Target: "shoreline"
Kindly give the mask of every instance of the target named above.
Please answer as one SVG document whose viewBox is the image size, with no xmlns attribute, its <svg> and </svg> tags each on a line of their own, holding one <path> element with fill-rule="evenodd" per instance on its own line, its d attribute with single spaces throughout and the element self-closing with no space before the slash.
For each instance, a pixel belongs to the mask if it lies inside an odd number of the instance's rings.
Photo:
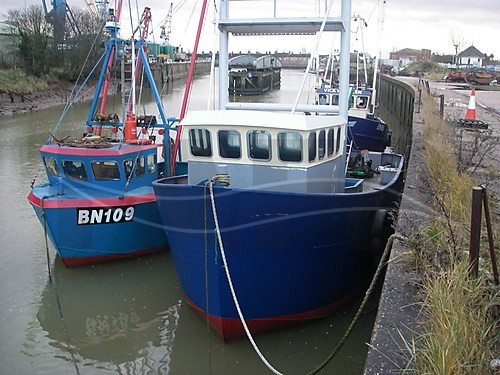
<svg viewBox="0 0 500 375">
<path fill-rule="evenodd" d="M 45 89 L 26 94 L 12 93 L 0 93 L 0 117 L 5 116 L 9 116 L 46 109 L 60 105 L 66 104 L 71 95 L 74 90 L 74 85 L 66 84 L 51 84 Z M 86 87 L 76 100 L 79 102 L 91 99 L 95 88 L 94 83 Z"/>
</svg>

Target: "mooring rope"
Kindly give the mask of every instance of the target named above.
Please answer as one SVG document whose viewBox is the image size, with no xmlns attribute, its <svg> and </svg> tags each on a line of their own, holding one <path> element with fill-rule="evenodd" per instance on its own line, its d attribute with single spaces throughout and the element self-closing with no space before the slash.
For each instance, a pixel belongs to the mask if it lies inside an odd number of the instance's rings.
<svg viewBox="0 0 500 375">
<path fill-rule="evenodd" d="M 66 344 L 73 363 L 75 368 L 76 374 L 80 374 L 76 359 L 74 355 L 68 334 L 64 323 L 64 319 L 61 305 L 56 285 L 55 280 L 52 276 L 50 264 L 50 254 L 48 242 L 48 235 L 47 231 L 46 218 L 43 203 L 45 197 L 41 197 L 40 201 L 41 215 L 43 219 L 43 223 L 45 242 L 46 254 L 48 271 L 49 281 L 53 286 L 53 290 L 55 295 L 58 308 L 59 316 L 60 316 L 62 329 L 66 340 Z"/>
<path fill-rule="evenodd" d="M 324 362 L 311 372 L 307 375 L 314 375 L 318 373 L 322 370 L 328 365 L 338 352 L 341 348 L 349 336 L 352 331 L 368 300 L 371 294 L 374 289 L 379 276 L 383 269 L 386 264 L 385 259 L 387 258 L 394 241 L 395 240 L 405 241 L 408 239 L 406 237 L 398 234 L 392 234 L 389 238 L 387 242 L 383 253 L 377 267 L 376 271 L 369 287 L 362 302 L 349 326 L 344 335 L 337 345 L 331 353 Z"/>
<path fill-rule="evenodd" d="M 348 338 L 358 320 L 366 304 L 374 289 L 380 275 L 386 264 L 386 260 L 392 247 L 394 240 L 406 241 L 407 237 L 397 234 L 392 234 L 388 239 L 375 273 L 362 301 L 352 321 L 340 341 L 324 362 L 320 364 L 317 368 L 306 375 L 315 375 L 325 368 L 337 354 Z M 226 258 L 219 226 L 215 203 L 213 188 L 214 178 L 205 183 L 205 187 L 209 187 L 211 203 L 215 226 L 215 230 L 220 248 L 226 275 L 232 296 L 234 302 L 241 322 L 244 328 L 246 334 L 254 350 L 258 355 L 264 364 L 276 375 L 284 375 L 272 366 L 262 353 L 255 342 L 251 333 L 249 330 L 242 312 L 235 292 Z M 207 300 L 207 315 L 208 313 L 208 296 L 206 296 Z M 205 222 L 205 234 L 207 228 Z M 206 212 L 205 217 L 206 220 Z"/>
<path fill-rule="evenodd" d="M 214 216 L 215 229 L 221 252 L 221 256 L 223 261 L 224 266 L 226 275 L 232 296 L 234 302 L 241 322 L 247 336 L 255 351 L 262 361 L 274 374 L 279 375 L 284 375 L 273 367 L 268 361 L 262 353 L 255 342 L 249 329 L 247 325 L 239 304 L 238 299 L 235 292 L 227 262 L 223 245 L 215 206 L 215 202 L 213 190 L 213 180 L 210 180 L 205 183 L 209 187 L 213 218 Z"/>
<path fill-rule="evenodd" d="M 48 239 L 47 228 L 45 212 L 43 206 L 44 198 L 43 196 L 40 200 L 41 217 L 43 218 L 43 224 L 45 241 L 45 245 L 47 262 L 49 281 L 52 282 L 52 278 L 50 264 L 50 256 L 48 243 Z"/>
</svg>

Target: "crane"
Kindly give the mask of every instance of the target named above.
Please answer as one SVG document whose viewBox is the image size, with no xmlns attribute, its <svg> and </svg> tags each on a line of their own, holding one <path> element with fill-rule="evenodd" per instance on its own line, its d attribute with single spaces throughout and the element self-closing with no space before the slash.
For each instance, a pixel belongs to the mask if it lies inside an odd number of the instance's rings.
<svg viewBox="0 0 500 375">
<path fill-rule="evenodd" d="M 161 28 L 161 31 L 160 38 L 164 40 L 167 45 L 169 42 L 171 31 L 171 26 L 173 7 L 173 2 L 170 3 L 169 11 L 168 13 L 165 21 L 160 28 Z"/>
<path fill-rule="evenodd" d="M 89 10 L 89 12 L 92 16 L 96 18 L 98 17 L 98 13 L 96 5 L 94 1 L 92 0 L 85 0 L 87 6 Z"/>
<path fill-rule="evenodd" d="M 54 35 L 55 45 L 62 47 L 65 42 L 65 31 L 66 19 L 67 19 L 71 27 L 74 34 L 79 36 L 80 32 L 77 24 L 73 14 L 69 6 L 65 0 L 55 0 L 51 1 L 53 8 L 49 12 L 45 0 L 42 0 L 42 4 L 44 11 L 45 16 L 48 22 L 52 24 L 54 29 Z"/>
</svg>

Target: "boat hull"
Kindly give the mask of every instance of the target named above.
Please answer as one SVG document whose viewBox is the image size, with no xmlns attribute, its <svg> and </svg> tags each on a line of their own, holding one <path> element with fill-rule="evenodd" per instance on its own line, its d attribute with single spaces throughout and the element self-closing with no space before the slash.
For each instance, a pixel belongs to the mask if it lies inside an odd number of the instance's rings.
<svg viewBox="0 0 500 375">
<path fill-rule="evenodd" d="M 383 189 L 367 193 L 347 194 L 295 194 L 214 186 L 214 198 L 222 241 L 233 286 L 246 322 L 253 332 L 272 329 L 330 315 L 358 295 L 370 280 L 376 255 L 372 247 L 372 229 L 376 210 L 393 208 L 399 194 L 400 174 Z M 241 336 L 244 332 L 233 298 L 221 255 L 221 249 L 216 237 L 209 190 L 202 185 L 184 185 L 170 182 L 176 178 L 158 180 L 153 185 L 182 288 L 190 305 L 209 320 L 213 328 L 226 340 Z"/>
<path fill-rule="evenodd" d="M 360 150 L 364 149 L 374 151 L 383 152 L 387 146 L 391 146 L 391 132 L 387 124 L 378 119 L 374 119 L 349 116 L 348 119 L 348 142 L 353 141 L 353 147 Z"/>
<path fill-rule="evenodd" d="M 63 262 L 68 267 L 85 265 L 137 256 L 167 249 L 168 245 L 166 235 L 162 228 L 158 208 L 153 194 L 138 195 L 121 198 L 63 199 L 61 197 L 45 198 L 37 190 L 43 191 L 43 186 L 38 189 L 34 188 L 28 199 L 35 211 L 39 220 Z"/>
</svg>

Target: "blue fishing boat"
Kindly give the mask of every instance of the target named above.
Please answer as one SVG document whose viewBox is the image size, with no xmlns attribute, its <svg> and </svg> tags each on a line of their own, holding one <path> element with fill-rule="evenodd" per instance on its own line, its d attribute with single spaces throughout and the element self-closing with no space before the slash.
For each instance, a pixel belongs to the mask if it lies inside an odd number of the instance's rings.
<svg viewBox="0 0 500 375">
<path fill-rule="evenodd" d="M 379 118 L 375 116 L 370 112 L 370 108 L 373 108 L 372 99 L 373 90 L 367 89 L 355 88 L 351 87 L 349 103 L 348 129 L 347 140 L 349 144 L 352 142 L 353 147 L 360 150 L 365 149 L 375 151 L 384 151 L 386 147 L 391 145 L 392 132 L 387 124 Z M 315 89 L 315 103 L 321 105 L 338 105 L 339 101 L 339 88 L 323 85 Z"/>
<path fill-rule="evenodd" d="M 173 127 L 175 120 L 166 117 L 148 62 L 145 39 L 150 18 L 150 11 L 147 7 L 144 12 L 141 39 L 128 41 L 118 37 L 119 23 L 119 14 L 110 13 L 111 17 L 105 25 L 110 37 L 104 42 L 105 48 L 98 82 L 87 118 L 77 136 L 56 136 L 57 126 L 40 150 L 41 157 L 48 181 L 33 186 L 28 198 L 49 238 L 66 266 L 74 266 L 139 255 L 166 249 L 168 245 L 166 235 L 162 228 L 160 218 L 151 183 L 162 175 L 169 175 L 169 168 L 164 168 L 169 162 L 169 132 Z M 123 100 L 123 112 L 118 114 L 106 114 L 106 103 L 110 71 L 124 70 L 124 66 L 130 68 L 128 86 L 129 90 L 125 88 L 127 81 L 120 82 L 128 100 Z M 146 76 L 156 104 L 157 112 L 137 116 L 135 112 L 135 79 L 142 71 Z"/>
<path fill-rule="evenodd" d="M 312 18 L 228 19 L 229 2 L 223 2 L 220 18 L 217 23 L 221 32 L 219 87 L 219 109 L 188 112 L 182 121 L 181 151 L 188 164 L 188 175 L 162 178 L 152 183 L 185 300 L 226 340 L 258 332 L 291 325 L 329 315 L 359 295 L 370 279 L 374 259 L 385 236 L 384 223 L 398 201 L 403 181 L 404 156 L 392 153 L 366 151 L 346 156 L 348 94 L 349 88 L 348 73 L 349 60 L 350 0 L 343 0 L 341 17 Z M 254 35 L 313 34 L 321 30 L 342 32 L 339 116 L 314 115 L 315 112 L 330 113 L 332 106 L 253 103 L 228 103 L 227 98 L 227 48 L 229 35 Z M 346 178 L 347 170 L 359 172 L 359 177 Z"/>
</svg>

